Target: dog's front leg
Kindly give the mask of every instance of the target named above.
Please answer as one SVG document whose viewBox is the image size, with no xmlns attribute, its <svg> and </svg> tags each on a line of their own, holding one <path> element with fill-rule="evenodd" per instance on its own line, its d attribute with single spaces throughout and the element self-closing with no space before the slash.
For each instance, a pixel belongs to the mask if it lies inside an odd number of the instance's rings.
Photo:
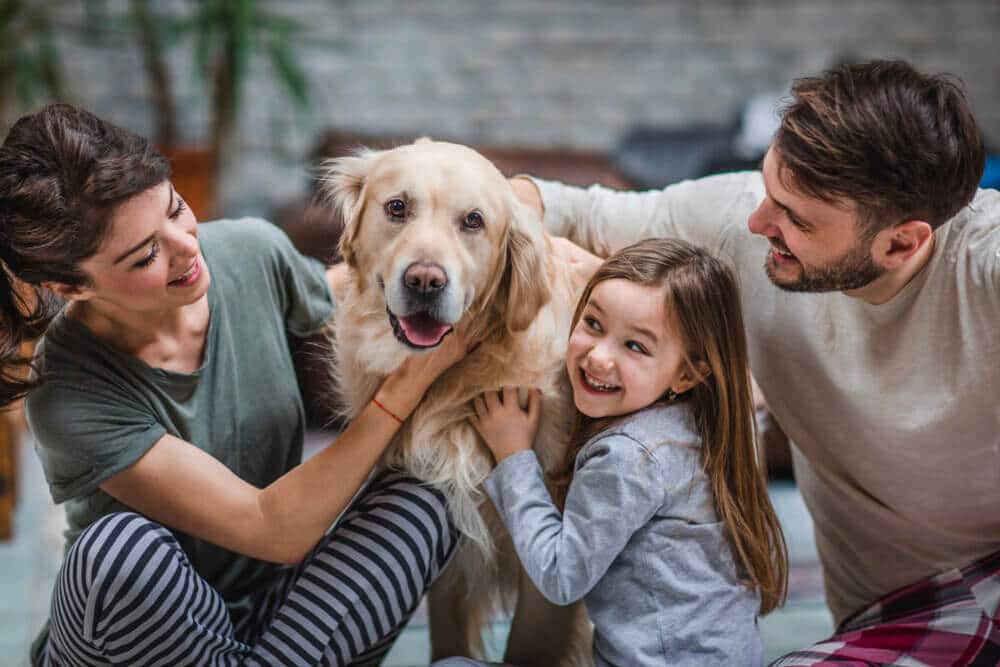
<svg viewBox="0 0 1000 667">
<path fill-rule="evenodd" d="M 593 664 L 591 653 L 591 628 L 582 601 L 568 606 L 557 606 L 545 599 L 522 569 L 520 575 L 517 602 L 503 662 L 521 667 L 552 667 L 558 665 L 565 667 L 581 667 Z"/>
</svg>

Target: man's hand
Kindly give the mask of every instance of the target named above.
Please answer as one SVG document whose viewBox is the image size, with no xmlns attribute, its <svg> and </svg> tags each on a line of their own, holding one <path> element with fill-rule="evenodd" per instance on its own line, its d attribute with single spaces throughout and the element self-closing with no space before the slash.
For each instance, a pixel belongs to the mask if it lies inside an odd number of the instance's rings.
<svg viewBox="0 0 1000 667">
<path fill-rule="evenodd" d="M 589 279 L 601 264 L 602 259 L 579 246 L 566 238 L 555 236 L 549 236 L 556 255 L 567 259 L 572 269 Z"/>
<path fill-rule="evenodd" d="M 518 199 L 524 204 L 530 208 L 538 215 L 539 219 L 544 219 L 544 206 L 538 189 L 533 180 L 526 176 L 522 175 L 518 175 L 507 179 L 510 185 Z"/>
<path fill-rule="evenodd" d="M 517 389 L 512 387 L 504 387 L 502 391 L 487 391 L 472 402 L 477 416 L 470 417 L 471 423 L 483 438 L 498 463 L 512 454 L 531 448 L 538 428 L 540 413 L 540 392 L 536 389 L 531 390 L 526 411 L 519 406 Z"/>
</svg>

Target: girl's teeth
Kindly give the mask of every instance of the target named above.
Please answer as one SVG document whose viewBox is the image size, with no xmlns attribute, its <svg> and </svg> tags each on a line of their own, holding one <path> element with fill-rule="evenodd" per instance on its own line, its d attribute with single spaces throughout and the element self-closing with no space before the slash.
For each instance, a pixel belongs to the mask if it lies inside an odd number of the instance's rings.
<svg viewBox="0 0 1000 667">
<path fill-rule="evenodd" d="M 618 388 L 614 385 L 610 385 L 598 382 L 594 380 L 588 375 L 584 372 L 584 377 L 587 384 L 593 388 L 606 391 L 610 391 Z"/>
</svg>

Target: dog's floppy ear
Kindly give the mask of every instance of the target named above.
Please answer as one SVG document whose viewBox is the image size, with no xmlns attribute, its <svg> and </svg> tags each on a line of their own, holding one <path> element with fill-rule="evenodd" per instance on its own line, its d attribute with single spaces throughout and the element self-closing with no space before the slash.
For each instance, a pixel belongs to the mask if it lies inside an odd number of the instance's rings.
<svg viewBox="0 0 1000 667">
<path fill-rule="evenodd" d="M 343 230 L 339 244 L 339 251 L 345 262 L 353 269 L 357 268 L 356 258 L 354 248 L 364 204 L 364 189 L 367 177 L 374 163 L 382 152 L 361 148 L 353 156 L 336 158 L 324 161 L 321 167 L 320 179 L 322 183 L 321 196 L 332 204 L 343 225 Z"/>
<path fill-rule="evenodd" d="M 551 295 L 544 261 L 546 249 L 542 223 L 532 211 L 511 196 L 512 217 L 507 239 L 507 290 L 504 314 L 507 327 L 511 332 L 523 331 L 528 328 L 542 307 L 549 302 Z"/>
</svg>

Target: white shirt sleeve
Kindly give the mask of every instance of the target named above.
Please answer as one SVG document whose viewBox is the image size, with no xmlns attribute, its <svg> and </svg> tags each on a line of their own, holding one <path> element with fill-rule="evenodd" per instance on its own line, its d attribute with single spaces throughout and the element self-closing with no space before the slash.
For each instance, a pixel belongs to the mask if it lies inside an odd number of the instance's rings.
<svg viewBox="0 0 1000 667">
<path fill-rule="evenodd" d="M 533 179 L 539 190 L 545 210 L 544 223 L 548 233 L 566 237 L 599 256 L 606 256 L 626 246 L 647 238 L 660 237 L 680 238 L 716 251 L 720 250 L 724 234 L 735 226 L 746 226 L 749 215 L 763 198 L 763 183 L 759 172 L 739 172 L 686 181 L 661 189 L 639 192 L 618 191 L 597 184 L 586 189 L 540 179 Z"/>
</svg>

